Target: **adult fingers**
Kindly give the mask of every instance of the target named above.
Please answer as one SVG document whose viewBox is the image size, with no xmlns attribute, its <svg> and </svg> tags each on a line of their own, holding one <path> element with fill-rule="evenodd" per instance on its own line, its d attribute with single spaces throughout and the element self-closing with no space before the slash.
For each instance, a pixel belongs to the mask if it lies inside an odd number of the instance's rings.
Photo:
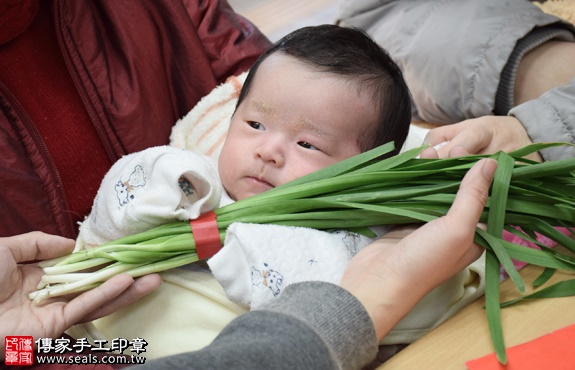
<svg viewBox="0 0 575 370">
<path fill-rule="evenodd" d="M 32 232 L 9 237 L 4 237 L 0 238 L 0 247 L 5 247 L 9 249 L 13 257 L 16 262 L 22 262 L 52 258 L 61 256 L 71 252 L 74 247 L 74 240 L 55 235 L 52 235 L 41 232 Z"/>
<path fill-rule="evenodd" d="M 462 128 L 456 124 L 448 125 L 435 128 L 431 129 L 426 135 L 424 139 L 423 143 L 433 146 L 449 141 L 460 132 Z"/>
<path fill-rule="evenodd" d="M 471 227 L 475 228 L 488 198 L 490 185 L 497 167 L 497 163 L 495 160 L 486 158 L 479 161 L 472 167 L 464 177 L 462 181 L 454 202 L 448 212 L 447 217 L 458 223 L 462 228 Z"/>
<path fill-rule="evenodd" d="M 110 314 L 135 302 L 158 288 L 163 283 L 159 274 L 151 274 L 137 278 L 128 288 L 117 297 L 82 319 L 82 321 L 91 321 Z"/>
<path fill-rule="evenodd" d="M 488 197 L 489 187 L 496 169 L 497 162 L 491 159 L 483 159 L 474 165 L 468 172 L 462 181 L 455 200 L 446 216 L 434 220 L 426 224 L 402 240 L 401 258 L 397 259 L 403 265 L 397 271 L 406 271 L 409 276 L 427 276 L 428 287 L 432 288 L 457 272 L 479 257 L 483 249 L 473 242 L 476 228 Z M 427 287 L 422 285 L 422 289 Z"/>
<path fill-rule="evenodd" d="M 429 147 L 422 151 L 420 155 L 420 158 L 429 159 L 438 159 L 439 157 L 436 149 L 432 147 Z"/>
<path fill-rule="evenodd" d="M 440 158 L 447 158 L 471 154 L 479 154 L 484 152 L 491 142 L 491 137 L 488 131 L 479 126 L 475 125 L 464 129 L 451 139 L 448 143 L 438 150 L 438 154 Z"/>
<path fill-rule="evenodd" d="M 68 302 L 64 310 L 64 315 L 66 328 L 79 322 L 92 320 L 106 315 L 128 305 L 134 302 L 155 289 L 161 284 L 161 278 L 156 274 L 148 275 L 136 280 L 125 274 L 121 274 L 105 282 L 101 285 L 80 295 Z"/>
<path fill-rule="evenodd" d="M 465 156 L 472 154 L 464 147 L 460 145 L 454 145 L 449 149 L 448 156 L 450 158 Z"/>
</svg>

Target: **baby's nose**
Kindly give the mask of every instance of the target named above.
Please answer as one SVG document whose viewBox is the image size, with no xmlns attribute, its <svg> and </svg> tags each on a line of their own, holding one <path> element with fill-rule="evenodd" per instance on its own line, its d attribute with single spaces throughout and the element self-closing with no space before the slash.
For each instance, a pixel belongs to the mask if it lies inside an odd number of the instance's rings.
<svg viewBox="0 0 575 370">
<path fill-rule="evenodd" d="M 285 161 L 285 155 L 286 143 L 282 140 L 275 138 L 271 138 L 269 139 L 265 139 L 257 149 L 257 156 L 265 162 L 268 162 L 277 166 L 283 165 Z"/>
</svg>

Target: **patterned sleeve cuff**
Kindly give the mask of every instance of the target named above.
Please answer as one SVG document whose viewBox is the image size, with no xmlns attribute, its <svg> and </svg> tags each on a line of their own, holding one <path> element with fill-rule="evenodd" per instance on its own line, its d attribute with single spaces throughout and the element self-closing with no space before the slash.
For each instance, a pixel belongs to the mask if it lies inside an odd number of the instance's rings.
<svg viewBox="0 0 575 370">
<path fill-rule="evenodd" d="M 552 40 L 575 41 L 575 37 L 572 32 L 566 29 L 554 26 L 546 27 L 536 28 L 517 42 L 517 44 L 509 58 L 507 63 L 502 71 L 496 97 L 494 112 L 497 115 L 507 115 L 510 110 L 514 107 L 514 89 L 517 70 L 522 59 L 525 54 L 546 42 Z"/>
</svg>

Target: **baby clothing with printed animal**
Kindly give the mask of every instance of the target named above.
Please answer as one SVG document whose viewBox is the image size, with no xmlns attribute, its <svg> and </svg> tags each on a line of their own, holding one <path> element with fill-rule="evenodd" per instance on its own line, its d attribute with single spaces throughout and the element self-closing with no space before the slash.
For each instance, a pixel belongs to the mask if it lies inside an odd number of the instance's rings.
<svg viewBox="0 0 575 370">
<path fill-rule="evenodd" d="M 185 150 L 168 146 L 159 146 L 125 156 L 115 163 L 105 177 L 98 191 L 91 213 L 81 224 L 76 249 L 85 249 L 125 236 L 144 231 L 168 222 L 193 219 L 206 212 L 233 202 L 222 186 L 214 159 Z M 287 285 L 304 281 L 322 281 L 339 284 L 345 267 L 357 252 L 370 243 L 374 239 L 345 231 L 327 232 L 300 227 L 235 223 L 228 227 L 222 249 L 208 261 L 211 272 L 224 289 L 229 299 L 238 304 L 254 309 L 277 297 Z M 394 329 L 381 343 L 411 343 L 484 293 L 483 263 L 481 259 L 428 294 Z M 386 226 L 372 229 L 379 236 L 386 232 Z"/>
<path fill-rule="evenodd" d="M 170 221 L 195 219 L 201 214 L 232 201 L 224 193 L 217 173 L 215 160 L 189 151 L 168 146 L 158 146 L 124 156 L 114 164 L 104 177 L 94 201 L 91 212 L 87 218 L 81 223 L 75 249 L 85 249 L 129 235 L 145 231 Z"/>
</svg>

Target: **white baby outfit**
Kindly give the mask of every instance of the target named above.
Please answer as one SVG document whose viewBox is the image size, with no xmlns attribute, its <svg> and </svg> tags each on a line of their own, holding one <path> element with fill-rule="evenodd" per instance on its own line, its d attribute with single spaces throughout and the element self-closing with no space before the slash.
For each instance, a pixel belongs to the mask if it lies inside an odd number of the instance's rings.
<svg viewBox="0 0 575 370">
<path fill-rule="evenodd" d="M 354 233 L 339 231 L 329 233 L 308 228 L 267 225 L 234 223 L 227 230 L 224 248 L 208 261 L 208 265 L 216 278 L 224 288 L 229 298 L 236 303 L 253 308 L 259 308 L 261 304 L 279 295 L 287 285 L 302 281 L 319 280 L 338 284 L 346 266 L 356 253 L 371 242 L 370 238 Z M 380 226 L 379 236 L 386 230 Z"/>
<path fill-rule="evenodd" d="M 125 156 L 115 163 L 103 179 L 93 204 L 92 213 L 81 223 L 75 249 L 81 249 L 102 244 L 121 237 L 141 232 L 171 221 L 195 219 L 202 213 L 219 207 L 224 193 L 216 169 L 216 163 L 213 159 L 185 150 L 167 146 L 159 146 Z"/>
</svg>

